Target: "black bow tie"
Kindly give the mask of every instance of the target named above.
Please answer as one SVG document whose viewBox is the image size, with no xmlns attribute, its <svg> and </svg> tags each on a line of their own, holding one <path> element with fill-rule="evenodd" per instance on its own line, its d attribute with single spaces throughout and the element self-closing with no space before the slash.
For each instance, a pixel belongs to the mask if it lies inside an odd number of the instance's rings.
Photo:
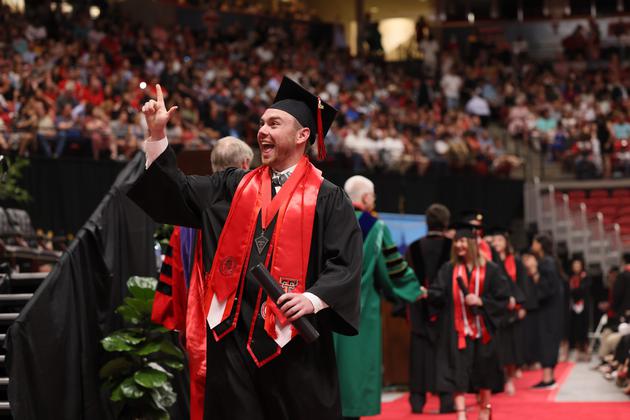
<svg viewBox="0 0 630 420">
<path fill-rule="evenodd" d="M 282 186 L 287 180 L 289 175 L 287 174 L 274 174 L 272 177 L 272 186 L 275 187 L 282 187 Z"/>
</svg>

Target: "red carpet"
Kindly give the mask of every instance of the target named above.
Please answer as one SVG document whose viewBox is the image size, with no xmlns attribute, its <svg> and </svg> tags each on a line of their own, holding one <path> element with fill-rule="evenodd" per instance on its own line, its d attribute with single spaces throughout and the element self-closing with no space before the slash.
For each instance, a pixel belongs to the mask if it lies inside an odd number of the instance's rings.
<svg viewBox="0 0 630 420">
<path fill-rule="evenodd" d="M 583 420 L 630 420 L 630 403 L 606 402 L 587 402 L 583 403 L 575 402 L 554 402 L 559 386 L 552 390 L 531 390 L 531 386 L 540 380 L 540 371 L 523 372 L 523 377 L 515 382 L 517 390 L 515 396 L 509 396 L 504 393 L 492 396 L 493 420 L 555 420 L 560 419 Z M 376 420 L 406 420 L 437 419 L 446 420 L 455 418 L 455 414 L 440 415 L 434 414 L 427 414 L 419 415 L 411 413 L 407 395 L 394 401 L 382 404 L 382 415 L 368 418 Z M 556 370 L 556 377 L 560 386 L 566 380 L 573 364 L 560 364 Z M 476 419 L 478 411 L 474 395 L 467 395 L 468 418 L 472 420 Z M 431 396 L 424 410 L 430 413 L 436 413 L 438 409 L 438 399 Z"/>
</svg>

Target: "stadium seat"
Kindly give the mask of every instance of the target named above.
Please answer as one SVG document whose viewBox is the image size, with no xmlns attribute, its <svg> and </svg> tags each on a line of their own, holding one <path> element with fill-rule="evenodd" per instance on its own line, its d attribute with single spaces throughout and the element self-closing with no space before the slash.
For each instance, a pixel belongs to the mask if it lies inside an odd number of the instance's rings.
<svg viewBox="0 0 630 420">
<path fill-rule="evenodd" d="M 594 198 L 600 198 L 609 197 L 609 193 L 608 190 L 601 189 L 597 189 L 595 190 L 591 190 L 589 194 L 589 197 Z"/>
<path fill-rule="evenodd" d="M 615 197 L 626 197 L 630 198 L 630 189 L 622 188 L 624 189 L 616 189 L 612 191 L 612 196 Z"/>
<path fill-rule="evenodd" d="M 571 200 L 577 200 L 577 201 L 581 200 L 583 201 L 586 197 L 586 192 L 582 190 L 572 190 L 568 192 L 568 195 Z"/>
</svg>

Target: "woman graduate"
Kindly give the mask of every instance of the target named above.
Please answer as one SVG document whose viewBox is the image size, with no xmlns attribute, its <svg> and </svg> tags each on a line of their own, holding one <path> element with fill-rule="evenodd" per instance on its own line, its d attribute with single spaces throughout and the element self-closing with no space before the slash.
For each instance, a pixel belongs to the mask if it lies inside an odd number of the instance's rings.
<svg viewBox="0 0 630 420">
<path fill-rule="evenodd" d="M 505 391 L 512 396 L 515 391 L 513 380 L 515 376 L 517 367 L 522 365 L 525 361 L 525 347 L 523 325 L 523 321 L 527 313 L 527 302 L 535 299 L 535 291 L 533 282 L 527 275 L 526 269 L 518 256 L 514 255 L 513 247 L 509 241 L 509 234 L 506 229 L 493 229 L 492 245 L 498 258 L 494 261 L 499 267 L 508 281 L 511 291 L 508 306 L 508 313 L 499 326 L 497 341 L 499 359 L 505 371 L 506 377 Z"/>
<path fill-rule="evenodd" d="M 574 258 L 571 263 L 571 276 L 569 279 L 569 295 L 570 301 L 569 324 L 569 342 L 570 348 L 577 350 L 577 361 L 589 361 L 588 346 L 588 336 L 590 312 L 590 296 L 591 280 L 585 271 L 583 259 L 578 258 Z"/>
<path fill-rule="evenodd" d="M 479 251 L 473 228 L 470 224 L 458 224 L 453 244 L 451 261 L 445 264 L 439 272 L 438 279 L 429 291 L 428 299 L 431 306 L 440 307 L 441 330 L 436 351 L 437 376 L 436 389 L 441 392 L 453 392 L 455 396 L 455 404 L 458 420 L 466 420 L 465 393 L 471 391 L 479 393 L 480 410 L 479 419 L 486 420 L 491 419 L 490 395 L 492 389 L 503 388 L 503 377 L 495 349 L 494 334 L 498 321 L 505 314 L 510 294 L 510 290 L 497 265 L 485 259 Z"/>
</svg>

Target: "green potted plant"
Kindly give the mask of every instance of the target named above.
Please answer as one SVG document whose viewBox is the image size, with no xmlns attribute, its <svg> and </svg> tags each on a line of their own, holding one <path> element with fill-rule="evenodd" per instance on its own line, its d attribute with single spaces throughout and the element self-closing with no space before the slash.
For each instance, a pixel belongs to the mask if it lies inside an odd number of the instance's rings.
<svg viewBox="0 0 630 420">
<path fill-rule="evenodd" d="M 126 282 L 130 294 L 116 310 L 124 319 L 125 327 L 115 331 L 101 340 L 104 349 L 115 356 L 100 369 L 100 376 L 104 381 L 104 387 L 110 392 L 110 400 L 116 403 L 120 411 L 119 418 L 126 419 L 170 419 L 168 408 L 174 404 L 177 397 L 171 384 L 174 371 L 183 369 L 183 352 L 172 342 L 169 330 L 151 323 L 151 313 L 157 280 L 153 278 L 133 276 Z"/>
</svg>

